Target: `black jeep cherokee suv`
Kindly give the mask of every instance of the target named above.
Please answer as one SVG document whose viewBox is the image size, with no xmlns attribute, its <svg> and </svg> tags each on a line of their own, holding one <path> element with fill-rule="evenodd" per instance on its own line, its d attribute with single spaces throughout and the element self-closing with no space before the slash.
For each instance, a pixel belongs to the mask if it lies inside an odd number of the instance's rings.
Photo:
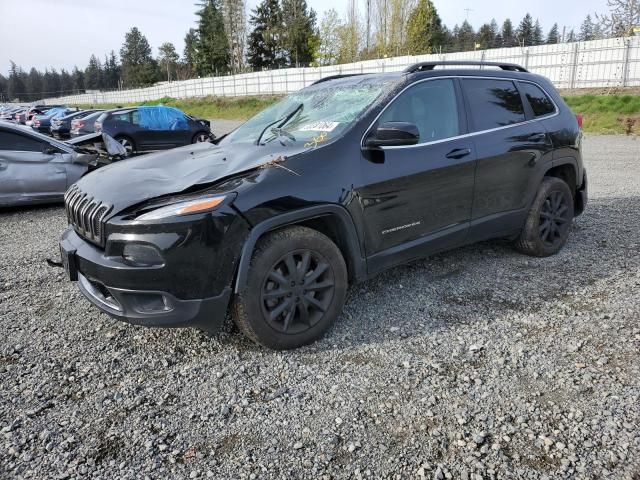
<svg viewBox="0 0 640 480">
<path fill-rule="evenodd" d="M 277 350 L 296 347 L 318 339 L 341 312 L 349 283 L 364 280 L 388 268 L 444 250 L 495 237 L 510 237 L 521 252 L 542 257 L 558 252 L 567 241 L 573 217 L 583 212 L 587 199 L 586 176 L 581 157 L 581 133 L 578 122 L 549 81 L 516 65 L 421 63 L 398 73 L 328 77 L 279 101 L 215 143 L 202 143 L 113 164 L 85 176 L 65 194 L 69 226 L 60 242 L 63 261 L 72 281 L 77 279 L 81 292 L 101 310 L 119 319 L 138 325 L 171 327 L 190 326 L 215 332 L 229 311 L 240 329 L 252 340 Z"/>
</svg>

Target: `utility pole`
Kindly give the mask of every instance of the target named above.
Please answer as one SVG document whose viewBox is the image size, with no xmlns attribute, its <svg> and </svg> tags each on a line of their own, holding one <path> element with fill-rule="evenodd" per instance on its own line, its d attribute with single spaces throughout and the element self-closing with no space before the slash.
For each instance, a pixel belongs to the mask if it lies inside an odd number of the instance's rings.
<svg viewBox="0 0 640 480">
<path fill-rule="evenodd" d="M 475 10 L 469 8 L 465 8 L 464 10 L 466 13 L 466 20 L 470 19 L 469 18 L 469 13 Z"/>
</svg>

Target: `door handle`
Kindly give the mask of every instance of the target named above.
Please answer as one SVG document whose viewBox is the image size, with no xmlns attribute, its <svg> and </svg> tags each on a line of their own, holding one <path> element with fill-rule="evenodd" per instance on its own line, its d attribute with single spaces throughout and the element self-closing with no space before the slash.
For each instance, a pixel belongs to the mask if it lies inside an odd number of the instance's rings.
<svg viewBox="0 0 640 480">
<path fill-rule="evenodd" d="M 529 141 L 538 141 L 545 140 L 546 138 L 546 134 L 544 133 L 537 133 L 530 135 L 528 138 Z"/>
<path fill-rule="evenodd" d="M 0 161 L 0 170 L 4 170 L 8 168 L 8 163 L 3 161 Z"/>
<path fill-rule="evenodd" d="M 463 149 L 455 149 L 450 152 L 446 155 L 446 158 L 451 159 L 460 159 L 466 156 L 471 154 L 471 149 L 469 148 L 465 148 Z"/>
</svg>

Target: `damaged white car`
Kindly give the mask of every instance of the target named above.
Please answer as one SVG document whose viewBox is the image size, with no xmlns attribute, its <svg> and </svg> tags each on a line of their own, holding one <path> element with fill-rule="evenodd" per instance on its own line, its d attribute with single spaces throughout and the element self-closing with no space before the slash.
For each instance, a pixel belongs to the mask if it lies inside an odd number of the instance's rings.
<svg viewBox="0 0 640 480">
<path fill-rule="evenodd" d="M 77 138 L 67 142 L 62 142 L 35 132 L 31 129 L 21 126 L 0 122 L 0 207 L 47 203 L 61 202 L 67 189 L 89 171 L 99 166 L 99 161 L 111 158 L 124 157 L 125 152 L 119 144 L 112 139 L 95 134 Z M 101 151 L 101 146 L 106 146 L 108 151 Z"/>
</svg>

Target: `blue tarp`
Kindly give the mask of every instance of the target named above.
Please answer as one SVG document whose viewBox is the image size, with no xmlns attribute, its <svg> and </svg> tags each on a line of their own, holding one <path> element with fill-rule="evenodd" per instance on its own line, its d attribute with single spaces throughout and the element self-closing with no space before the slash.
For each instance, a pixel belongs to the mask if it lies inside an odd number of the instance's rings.
<svg viewBox="0 0 640 480">
<path fill-rule="evenodd" d="M 65 116 L 67 109 L 65 108 L 61 108 L 57 107 L 59 108 L 54 108 L 46 112 L 47 113 L 43 116 L 54 118 Z"/>
<path fill-rule="evenodd" d="M 163 106 L 142 106 L 138 108 L 140 117 L 139 126 L 153 130 L 186 130 L 190 127 L 184 113 L 175 108 Z"/>
</svg>

